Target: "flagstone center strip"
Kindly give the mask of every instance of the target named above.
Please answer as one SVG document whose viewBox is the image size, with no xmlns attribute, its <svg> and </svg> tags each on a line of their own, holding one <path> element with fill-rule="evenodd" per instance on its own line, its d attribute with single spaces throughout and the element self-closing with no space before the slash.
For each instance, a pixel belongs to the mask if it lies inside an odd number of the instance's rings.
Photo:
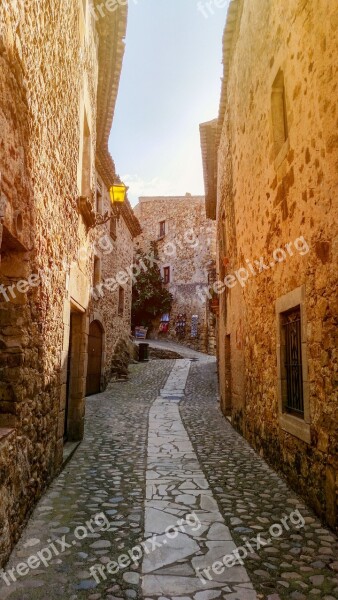
<svg viewBox="0 0 338 600">
<path fill-rule="evenodd" d="M 145 538 L 156 536 L 156 544 L 152 551 L 144 557 L 142 568 L 142 586 L 144 599 L 162 599 L 209 600 L 220 597 L 229 600 L 256 600 L 257 596 L 245 568 L 240 565 L 225 567 L 223 573 L 217 574 L 210 568 L 215 562 L 232 553 L 236 546 L 220 512 L 216 501 L 202 470 L 180 416 L 179 403 L 183 396 L 191 365 L 190 360 L 177 360 L 164 387 L 150 409 L 147 457 L 145 520 Z M 210 579 L 202 573 L 209 568 Z M 176 527 L 178 533 L 173 532 L 172 527 Z"/>
</svg>

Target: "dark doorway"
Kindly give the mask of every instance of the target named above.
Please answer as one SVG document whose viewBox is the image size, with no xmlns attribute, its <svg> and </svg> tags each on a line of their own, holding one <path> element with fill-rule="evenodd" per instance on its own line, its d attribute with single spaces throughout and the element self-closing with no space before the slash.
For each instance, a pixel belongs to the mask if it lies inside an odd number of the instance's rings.
<svg viewBox="0 0 338 600">
<path fill-rule="evenodd" d="M 99 321 L 93 321 L 90 325 L 89 333 L 88 352 L 88 368 L 87 372 L 86 395 L 89 396 L 101 392 L 102 353 L 103 347 L 103 331 Z"/>
</svg>

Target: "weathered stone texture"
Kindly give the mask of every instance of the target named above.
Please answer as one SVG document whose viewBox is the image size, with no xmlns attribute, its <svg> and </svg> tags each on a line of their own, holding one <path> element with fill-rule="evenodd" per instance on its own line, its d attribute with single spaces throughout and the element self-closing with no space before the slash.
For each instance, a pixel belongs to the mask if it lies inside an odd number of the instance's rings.
<svg viewBox="0 0 338 600">
<path fill-rule="evenodd" d="M 15 428 L 15 432 L 4 439 L 4 455 L 11 453 L 11 464 L 4 483 L 7 491 L 2 497 L 1 516 L 5 530 L 0 549 L 1 560 L 8 554 L 9 546 L 16 539 L 29 507 L 39 496 L 55 470 L 55 449 L 59 396 L 60 348 L 62 337 L 66 275 L 61 261 L 72 262 L 75 247 L 81 244 L 81 230 L 76 209 L 79 132 L 73 123 L 78 123 L 78 104 L 81 82 L 78 73 L 85 70 L 80 64 L 79 9 L 76 3 L 67 0 L 62 10 L 53 2 L 26 2 L 3 2 L 0 8 L 1 69 L 0 84 L 0 129 L 3 134 L 0 149 L 0 170 L 2 174 L 2 202 L 4 206 L 4 232 L 1 249 L 1 281 L 6 287 L 42 270 L 47 279 L 9 303 L 1 297 L 1 384 L 2 390 L 1 425 Z M 86 49 L 86 68 L 94 67 L 94 46 Z M 98 70 L 94 68 L 89 78 L 96 79 Z M 95 98 L 92 94 L 91 100 L 95 118 Z"/>
<path fill-rule="evenodd" d="M 174 298 L 169 327 L 168 337 L 176 340 L 175 322 L 179 314 L 186 314 L 186 335 L 179 341 L 197 350 L 215 353 L 215 346 L 213 342 L 215 335 L 212 319 L 209 312 L 209 301 L 207 293 L 198 294 L 198 290 L 208 288 L 208 270 L 212 267 L 215 256 L 215 226 L 214 222 L 206 218 L 204 197 L 187 195 L 180 197 L 141 197 L 134 211 L 140 222 L 143 232 L 135 241 L 135 247 L 149 252 L 151 241 L 157 241 L 157 245 L 162 275 L 165 267 L 170 267 L 170 282 L 167 286 Z M 192 315 L 198 315 L 198 334 L 197 339 L 191 336 Z M 160 224 L 165 220 L 165 235 L 160 238 Z M 152 335 L 156 336 L 159 323 L 157 323 Z"/>
<path fill-rule="evenodd" d="M 223 293 L 219 323 L 219 362 L 222 405 L 224 412 L 231 415 L 234 424 L 260 452 L 285 473 L 292 484 L 333 527 L 336 522 L 337 482 L 337 419 L 335 318 L 336 312 L 337 216 L 338 166 L 337 121 L 338 76 L 336 35 L 338 16 L 336 3 L 311 0 L 307 2 L 244 0 L 231 2 L 232 10 L 238 9 L 237 23 L 228 21 L 225 48 L 232 44 L 230 63 L 225 65 L 227 84 L 222 99 L 225 115 L 219 151 L 218 177 L 218 272 L 222 277 L 262 257 L 268 265 L 274 250 L 303 236 L 310 250 L 302 255 L 293 246 L 293 255 L 249 279 L 244 288 L 239 285 Z M 305 285 L 304 312 L 306 324 L 311 442 L 307 443 L 281 429 L 278 421 L 276 310 L 276 299 Z M 279 70 L 283 70 L 288 136 L 277 157 L 274 144 L 271 106 L 272 88 Z M 227 336 L 230 336 L 231 354 L 227 350 Z M 227 374 L 231 367 L 231 394 Z"/>
<path fill-rule="evenodd" d="M 0 293 L 0 441 L 1 447 L 0 502 L 0 563 L 4 562 L 12 545 L 17 539 L 30 510 L 62 463 L 64 433 L 72 440 L 80 440 L 83 433 L 89 323 L 95 309 L 89 305 L 96 243 L 100 235 L 100 229 L 89 229 L 78 206 L 78 196 L 85 196 L 95 219 L 96 159 L 100 145 L 100 164 L 98 170 L 104 173 L 106 189 L 113 184 L 115 175 L 114 164 L 108 152 L 108 138 L 116 97 L 124 47 L 123 40 L 126 24 L 126 6 L 100 20 L 96 27 L 86 2 L 71 0 L 59 2 L 31 0 L 3 1 L 0 6 L 0 247 L 1 251 L 0 282 L 3 286 Z M 129 203 L 123 208 L 116 243 L 116 256 L 112 253 L 102 261 L 107 272 L 129 265 L 132 259 L 133 218 Z M 131 289 L 129 284 L 124 318 L 117 318 L 115 310 L 106 299 L 100 309 L 106 322 L 107 357 L 111 356 L 118 337 L 130 331 L 130 301 Z M 109 366 L 104 364 L 103 381 L 109 376 Z M 30 285 L 16 284 L 33 276 Z M 14 293 L 7 291 L 13 285 Z"/>
<path fill-rule="evenodd" d="M 95 249 L 97 254 L 101 259 L 101 285 L 94 287 L 92 291 L 89 311 L 91 320 L 98 320 L 102 325 L 105 332 L 104 341 L 104 367 L 102 375 L 102 390 L 106 386 L 112 376 L 112 361 L 116 351 L 116 346 L 121 339 L 128 343 L 131 333 L 131 315 L 132 281 L 131 275 L 133 263 L 133 231 L 128 226 L 122 213 L 116 218 L 116 235 L 110 236 L 110 222 L 98 228 L 97 227 Z M 103 212 L 110 212 L 110 200 L 108 190 L 103 191 Z M 124 289 L 124 301 L 123 312 L 119 314 L 119 287 Z"/>
</svg>

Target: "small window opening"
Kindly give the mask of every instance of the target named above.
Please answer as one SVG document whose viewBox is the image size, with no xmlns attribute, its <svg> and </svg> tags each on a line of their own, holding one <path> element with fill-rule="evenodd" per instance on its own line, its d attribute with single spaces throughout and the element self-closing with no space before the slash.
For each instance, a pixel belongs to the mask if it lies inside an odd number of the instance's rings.
<svg viewBox="0 0 338 600">
<path fill-rule="evenodd" d="M 165 236 L 165 221 L 161 221 L 159 224 L 159 238 L 161 238 Z"/>
<path fill-rule="evenodd" d="M 284 78 L 283 72 L 280 70 L 273 84 L 271 98 L 272 121 L 273 127 L 273 133 L 275 152 L 276 156 L 278 155 L 281 149 L 288 138 L 288 126 L 287 119 L 286 102 Z"/>
<path fill-rule="evenodd" d="M 170 283 L 170 267 L 164 267 L 163 272 L 164 285 Z"/>
<path fill-rule="evenodd" d="M 117 218 L 112 216 L 110 220 L 110 235 L 113 240 L 115 240 L 117 236 Z"/>
<path fill-rule="evenodd" d="M 93 281 L 93 285 L 94 287 L 100 284 L 101 280 L 101 261 L 99 257 L 95 256 L 94 259 L 94 266 Z"/>
<path fill-rule="evenodd" d="M 118 301 L 118 312 L 119 316 L 123 316 L 124 314 L 125 296 L 125 292 L 124 288 L 120 286 L 119 288 Z"/>
</svg>

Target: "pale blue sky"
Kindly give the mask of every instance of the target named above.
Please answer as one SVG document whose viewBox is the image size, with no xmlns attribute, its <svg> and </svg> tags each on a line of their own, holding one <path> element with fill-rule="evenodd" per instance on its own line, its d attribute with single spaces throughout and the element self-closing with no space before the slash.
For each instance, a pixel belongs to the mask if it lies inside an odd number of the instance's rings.
<svg viewBox="0 0 338 600">
<path fill-rule="evenodd" d="M 199 133 L 199 124 L 217 116 L 220 96 L 222 69 L 222 38 L 228 3 L 222 9 L 212 4 L 213 14 L 208 13 L 205 0 L 129 0 L 129 13 L 125 55 L 114 121 L 110 139 L 110 149 L 116 164 L 117 172 L 130 187 L 129 198 L 134 205 L 139 195 L 183 195 L 187 192 L 198 195 L 204 192 Z M 198 8 L 199 2 L 203 6 L 207 19 Z"/>
</svg>

